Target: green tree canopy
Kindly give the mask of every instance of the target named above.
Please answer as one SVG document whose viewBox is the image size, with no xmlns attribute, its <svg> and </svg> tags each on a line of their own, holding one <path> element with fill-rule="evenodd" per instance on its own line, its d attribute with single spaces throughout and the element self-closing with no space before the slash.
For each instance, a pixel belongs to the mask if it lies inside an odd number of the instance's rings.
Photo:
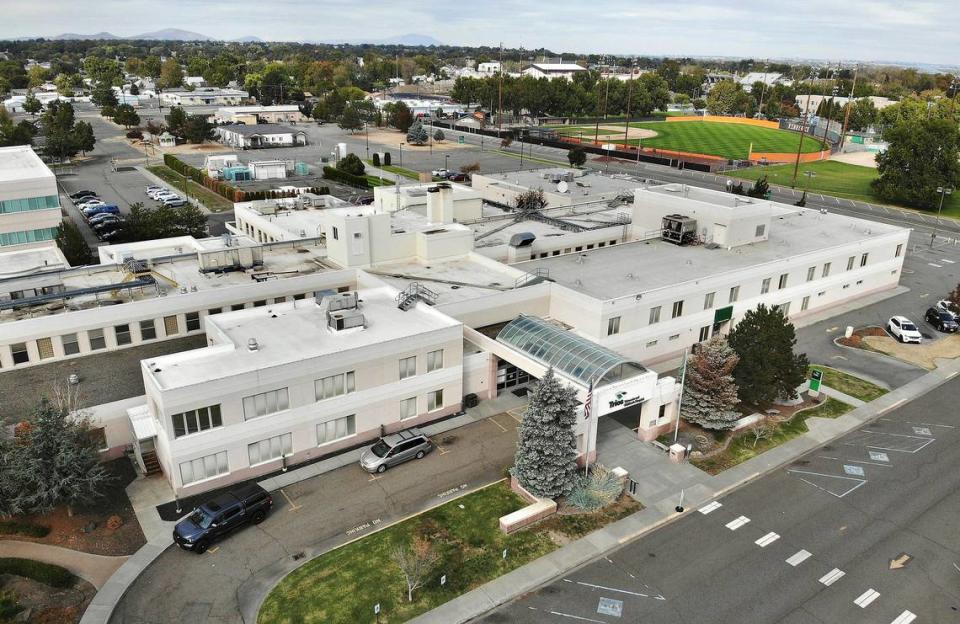
<svg viewBox="0 0 960 624">
<path fill-rule="evenodd" d="M 388 115 L 389 125 L 404 133 L 410 128 L 413 123 L 413 116 L 411 111 L 405 103 L 401 102 L 393 102 L 384 107 Z"/>
<path fill-rule="evenodd" d="M 159 78 L 157 82 L 157 86 L 163 89 L 171 89 L 182 86 L 183 82 L 183 73 L 179 63 L 176 58 L 170 57 L 163 62 L 161 66 Z"/>
<path fill-rule="evenodd" d="M 42 109 L 42 105 L 37 97 L 32 93 L 28 93 L 23 105 L 23 110 L 33 115 L 39 113 Z"/>
<path fill-rule="evenodd" d="M 737 386 L 732 373 L 740 359 L 723 336 L 717 335 L 708 341 L 697 345 L 688 360 L 685 375 L 681 411 L 682 418 L 705 428 L 723 430 L 731 428 L 741 415 L 735 408 L 739 402 Z"/>
<path fill-rule="evenodd" d="M 407 130 L 407 142 L 413 145 L 425 145 L 429 140 L 429 135 L 426 129 L 420 120 L 416 120 Z"/>
<path fill-rule="evenodd" d="M 59 228 L 56 240 L 58 246 L 71 266 L 83 266 L 94 264 L 94 258 L 79 229 L 70 221 L 64 220 Z"/>
<path fill-rule="evenodd" d="M 356 131 L 364 130 L 364 123 L 357 109 L 352 105 L 347 105 L 344 109 L 339 121 L 338 125 L 341 129 L 348 130 L 352 133 Z"/>
<path fill-rule="evenodd" d="M 365 166 L 361 159 L 357 155 L 350 153 L 338 161 L 336 167 L 337 169 L 356 176 L 363 176 L 365 173 Z"/>
<path fill-rule="evenodd" d="M 956 120 L 938 117 L 917 119 L 905 117 L 884 132 L 883 137 L 888 143 L 888 148 L 876 156 L 878 178 L 872 182 L 873 187 L 878 196 L 887 201 L 928 209 L 936 208 L 939 200 L 938 187 L 948 186 L 956 188 L 960 180 L 960 164 L 957 159 L 960 146 L 960 135 Z"/>
<path fill-rule="evenodd" d="M 587 157 L 585 150 L 581 146 L 576 146 L 568 151 L 567 157 L 571 166 L 576 167 L 581 167 L 585 164 Z"/>
<path fill-rule="evenodd" d="M 207 115 L 198 114 L 193 115 L 189 115 L 182 129 L 183 136 L 189 143 L 199 144 L 214 138 L 214 127 L 208 120 Z"/>
<path fill-rule="evenodd" d="M 739 389 L 739 398 L 745 403 L 761 407 L 772 403 L 779 398 L 796 398 L 796 389 L 805 379 L 808 362 L 805 354 L 793 353 L 796 342 L 794 327 L 779 308 L 768 308 L 761 303 L 756 309 L 747 311 L 728 337 L 729 343 L 740 359 L 734 370 L 734 378 Z"/>
<path fill-rule="evenodd" d="M 113 117 L 115 122 L 127 128 L 139 125 L 140 121 L 140 117 L 131 104 L 120 104 L 115 109 Z"/>
</svg>

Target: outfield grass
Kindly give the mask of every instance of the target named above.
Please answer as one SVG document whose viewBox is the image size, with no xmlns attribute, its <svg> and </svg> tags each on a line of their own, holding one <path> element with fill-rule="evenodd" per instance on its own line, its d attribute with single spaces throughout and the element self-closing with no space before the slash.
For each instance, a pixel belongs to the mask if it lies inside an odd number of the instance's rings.
<svg viewBox="0 0 960 624">
<path fill-rule="evenodd" d="M 640 144 L 644 147 L 714 155 L 732 159 L 748 159 L 751 145 L 754 152 L 795 153 L 800 142 L 800 134 L 791 131 L 740 124 L 690 121 L 686 122 L 654 122 L 632 123 L 632 127 L 649 129 L 658 133 L 656 137 L 641 140 L 631 139 L 629 143 Z M 821 142 L 808 136 L 804 136 L 802 153 L 819 152 L 823 147 Z"/>
<path fill-rule="evenodd" d="M 821 365 L 814 365 L 809 367 L 808 371 L 819 370 L 823 372 L 822 384 L 833 389 L 866 402 L 870 402 L 886 394 L 888 390 L 855 376 L 833 368 Z"/>
<path fill-rule="evenodd" d="M 872 203 L 886 203 L 875 195 L 870 184 L 878 176 L 875 168 L 850 164 L 831 160 L 800 164 L 796 180 L 796 188 L 853 200 Z M 794 164 L 786 164 L 761 167 L 755 167 L 724 173 L 729 176 L 749 180 L 755 180 L 766 175 L 769 183 L 784 186 L 791 186 L 793 180 Z M 945 200 L 942 215 L 960 219 L 960 196 L 956 193 Z M 812 172 L 814 176 L 808 176 L 803 172 Z"/>
<path fill-rule="evenodd" d="M 221 212 L 233 209 L 233 203 L 220 195 L 190 180 L 188 187 L 190 196 L 198 199 L 210 212 Z M 154 165 L 146 168 L 152 173 L 163 180 L 171 190 L 180 194 L 184 194 L 184 177 L 165 165 Z"/>
</svg>

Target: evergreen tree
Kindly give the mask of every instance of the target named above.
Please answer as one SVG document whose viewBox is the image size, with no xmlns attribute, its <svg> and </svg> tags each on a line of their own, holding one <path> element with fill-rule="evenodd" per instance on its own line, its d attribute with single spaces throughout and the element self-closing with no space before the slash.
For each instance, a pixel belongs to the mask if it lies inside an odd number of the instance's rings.
<svg viewBox="0 0 960 624">
<path fill-rule="evenodd" d="M 768 405 L 778 398 L 791 399 L 797 397 L 796 388 L 805 380 L 808 361 L 805 354 L 795 354 L 793 350 L 796 343 L 794 326 L 786 318 L 780 308 L 767 308 L 763 303 L 754 310 L 748 311 L 728 336 L 729 344 L 740 358 L 734 370 L 734 378 L 739 388 L 739 396 L 742 402 L 758 406 Z"/>
<path fill-rule="evenodd" d="M 91 427 L 88 419 L 69 414 L 43 399 L 31 419 L 31 426 L 20 436 L 15 444 L 10 472 L 17 491 L 14 506 L 24 513 L 47 513 L 59 505 L 71 506 L 99 498 L 110 477 L 100 462 L 96 441 L 91 435 Z"/>
<path fill-rule="evenodd" d="M 746 195 L 754 198 L 765 199 L 767 195 L 770 191 L 768 182 L 767 181 L 767 176 L 764 175 L 757 179 L 751 187 L 751 188 L 747 190 Z"/>
<path fill-rule="evenodd" d="M 56 240 L 58 246 L 71 266 L 82 266 L 94 264 L 93 256 L 82 235 L 78 228 L 70 221 L 65 220 L 61 223 Z"/>
<path fill-rule="evenodd" d="M 102 82 L 96 84 L 90 95 L 90 100 L 96 105 L 102 108 L 107 107 L 115 107 L 119 103 L 110 83 Z"/>
<path fill-rule="evenodd" d="M 441 142 L 445 140 L 445 136 L 444 132 L 440 129 L 436 129 L 433 136 L 434 141 L 436 141 Z"/>
<path fill-rule="evenodd" d="M 198 144 L 203 143 L 205 140 L 214 139 L 214 127 L 208 120 L 207 116 L 198 114 L 188 116 L 182 128 L 182 133 L 184 138 L 191 143 Z"/>
<path fill-rule="evenodd" d="M 697 424 L 705 428 L 723 430 L 731 428 L 741 414 L 734 408 L 739 402 L 737 385 L 733 377 L 733 371 L 740 360 L 723 336 L 717 335 L 708 341 L 700 344 L 688 359 L 684 382 L 681 416 L 689 422 Z"/>
<path fill-rule="evenodd" d="M 573 388 L 563 385 L 555 376 L 551 367 L 535 388 L 520 425 L 519 440 L 512 473 L 523 487 L 535 495 L 545 497 L 556 497 L 570 492 L 576 473 L 576 443 L 574 429 L 576 422 L 576 393 Z"/>
<path fill-rule="evenodd" d="M 365 174 L 365 166 L 358 156 L 352 153 L 350 153 L 338 161 L 336 167 L 339 170 L 357 176 L 361 176 Z"/>
<path fill-rule="evenodd" d="M 569 150 L 567 155 L 570 165 L 574 167 L 581 167 L 586 163 L 587 158 L 585 150 L 582 147 L 578 146 Z"/>
<path fill-rule="evenodd" d="M 424 128 L 421 121 L 417 119 L 409 128 L 407 132 L 407 141 L 413 145 L 423 145 L 427 143 L 429 139 L 428 131 Z"/>
<path fill-rule="evenodd" d="M 26 98 L 23 107 L 24 111 L 34 115 L 42 110 L 42 105 L 38 99 L 31 93 L 29 93 Z"/>
<path fill-rule="evenodd" d="M 83 153 L 94 150 L 96 139 L 91 124 L 85 121 L 79 121 L 74 124 L 73 135 L 74 146 Z"/>
<path fill-rule="evenodd" d="M 187 121 L 188 116 L 182 107 L 176 106 L 170 109 L 170 113 L 166 117 L 167 127 L 170 133 L 180 137 L 183 137 L 183 131 Z"/>
<path fill-rule="evenodd" d="M 364 128 L 364 124 L 357 109 L 351 105 L 347 105 L 344 110 L 337 125 L 344 130 L 348 130 L 352 133 L 356 131 L 360 131 Z"/>
</svg>

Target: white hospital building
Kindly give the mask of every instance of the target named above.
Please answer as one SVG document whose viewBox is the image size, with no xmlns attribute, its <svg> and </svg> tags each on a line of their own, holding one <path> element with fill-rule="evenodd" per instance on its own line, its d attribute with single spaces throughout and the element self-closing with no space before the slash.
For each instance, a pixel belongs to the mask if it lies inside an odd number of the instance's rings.
<svg viewBox="0 0 960 624">
<path fill-rule="evenodd" d="M 30 146 L 0 147 L 0 252 L 17 249 L 53 246 L 62 219 L 55 175 L 41 160 Z M 0 264 L 0 275 L 5 270 Z"/>
</svg>

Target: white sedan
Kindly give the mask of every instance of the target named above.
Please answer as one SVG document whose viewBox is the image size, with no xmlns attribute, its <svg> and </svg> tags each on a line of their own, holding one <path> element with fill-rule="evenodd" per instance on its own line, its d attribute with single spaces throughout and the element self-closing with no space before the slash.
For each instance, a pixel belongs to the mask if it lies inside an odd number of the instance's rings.
<svg viewBox="0 0 960 624">
<path fill-rule="evenodd" d="M 890 334 L 902 343 L 915 343 L 920 344 L 922 341 L 922 335 L 916 325 L 904 316 L 894 316 L 888 320 L 887 328 Z"/>
</svg>

